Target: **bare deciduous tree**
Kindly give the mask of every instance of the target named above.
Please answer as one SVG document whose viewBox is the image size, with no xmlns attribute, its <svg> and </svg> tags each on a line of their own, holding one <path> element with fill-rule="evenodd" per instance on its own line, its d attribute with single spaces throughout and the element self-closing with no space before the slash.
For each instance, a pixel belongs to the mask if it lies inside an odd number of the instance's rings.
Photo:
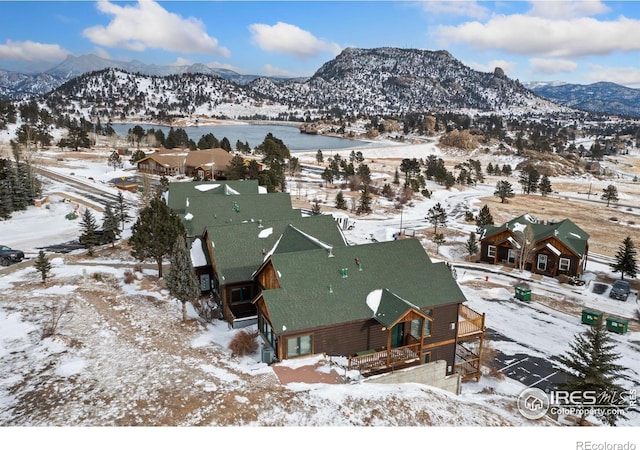
<svg viewBox="0 0 640 450">
<path fill-rule="evenodd" d="M 66 299 L 68 300 L 54 302 L 47 307 L 47 320 L 44 325 L 41 336 L 41 339 L 43 339 L 56 335 L 61 321 L 64 316 L 71 314 L 72 305 L 70 299 Z"/>
</svg>

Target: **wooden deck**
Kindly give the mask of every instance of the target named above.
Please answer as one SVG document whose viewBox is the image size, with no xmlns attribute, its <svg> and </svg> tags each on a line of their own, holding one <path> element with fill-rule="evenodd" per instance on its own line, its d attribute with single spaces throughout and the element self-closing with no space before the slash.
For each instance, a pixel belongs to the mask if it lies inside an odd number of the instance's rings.
<svg viewBox="0 0 640 450">
<path fill-rule="evenodd" d="M 479 336 L 484 333 L 485 327 L 484 323 L 485 321 L 485 315 L 478 313 L 465 305 L 461 303 L 459 313 L 458 330 L 457 335 L 458 339 L 466 339 Z"/>
<path fill-rule="evenodd" d="M 373 351 L 363 354 L 355 356 L 349 358 L 348 365 L 348 370 L 358 370 L 362 373 L 400 367 L 410 365 L 414 362 L 419 362 L 419 343 L 406 346 L 400 347 L 389 350 Z"/>
<path fill-rule="evenodd" d="M 459 317 L 457 337 L 456 354 L 455 371 L 461 374 L 462 381 L 467 381 L 471 379 L 479 380 L 481 376 L 481 356 L 485 330 L 485 314 L 481 314 L 461 303 L 459 310 Z M 468 344 L 474 342 L 477 346 L 478 355 L 462 344 Z"/>
</svg>

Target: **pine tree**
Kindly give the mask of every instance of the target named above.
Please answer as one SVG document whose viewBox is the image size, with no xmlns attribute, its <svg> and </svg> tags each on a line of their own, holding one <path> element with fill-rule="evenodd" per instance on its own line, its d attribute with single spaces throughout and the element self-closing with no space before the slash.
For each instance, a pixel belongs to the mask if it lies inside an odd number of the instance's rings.
<svg viewBox="0 0 640 450">
<path fill-rule="evenodd" d="M 340 190 L 336 196 L 336 208 L 339 209 L 346 210 L 347 208 L 347 204 L 342 191 Z"/>
<path fill-rule="evenodd" d="M 612 185 L 608 185 L 605 189 L 603 189 L 602 199 L 606 201 L 607 202 L 606 206 L 609 207 L 611 201 L 612 202 L 617 203 L 618 201 L 618 194 L 616 186 Z"/>
<path fill-rule="evenodd" d="M 547 196 L 548 194 L 553 192 L 552 186 L 550 181 L 548 177 L 545 175 L 543 175 L 540 180 L 539 185 L 538 187 L 542 196 Z"/>
<path fill-rule="evenodd" d="M 399 173 L 398 169 L 396 167 L 394 175 L 393 184 L 398 185 L 400 184 Z"/>
<path fill-rule="evenodd" d="M 469 238 L 465 243 L 465 247 L 470 258 L 478 252 L 478 242 L 476 238 L 476 234 L 473 232 L 471 232 Z"/>
<path fill-rule="evenodd" d="M 434 227 L 434 234 L 437 234 L 437 230 L 438 226 L 446 226 L 446 219 L 447 215 L 446 212 L 439 202 L 431 208 L 428 211 L 426 218 Z"/>
<path fill-rule="evenodd" d="M 494 220 L 490 212 L 488 205 L 485 204 L 481 209 L 476 219 L 476 232 L 480 234 L 483 232 L 484 228 L 488 225 L 494 225 Z"/>
<path fill-rule="evenodd" d="M 40 250 L 34 264 L 37 271 L 40 272 L 42 278 L 42 282 L 45 283 L 48 277 L 51 270 L 52 266 L 48 259 L 43 250 Z"/>
<path fill-rule="evenodd" d="M 87 208 L 82 217 L 80 225 L 81 233 L 79 240 L 82 245 L 86 248 L 90 256 L 94 254 L 94 247 L 99 244 L 98 237 L 98 227 L 93 213 Z"/>
<path fill-rule="evenodd" d="M 119 154 L 115 151 L 113 151 L 109 157 L 108 160 L 108 166 L 113 167 L 114 171 L 119 168 L 123 166 L 122 160 Z"/>
<path fill-rule="evenodd" d="M 311 210 L 311 214 L 315 216 L 316 215 L 320 215 L 322 214 L 320 206 L 320 202 L 319 199 L 315 198 L 313 201 L 313 204 Z"/>
<path fill-rule="evenodd" d="M 187 303 L 196 300 L 200 294 L 200 287 L 193 267 L 189 249 L 183 235 L 179 235 L 175 241 L 170 257 L 170 268 L 166 280 L 167 287 L 172 296 L 182 302 L 182 317 L 183 321 L 187 321 Z"/>
<path fill-rule="evenodd" d="M 171 255 L 175 241 L 181 235 L 185 235 L 185 229 L 178 215 L 168 207 L 162 199 L 158 198 L 152 198 L 148 206 L 142 209 L 135 224 L 132 227 L 132 234 L 129 241 L 132 247 L 131 253 L 134 258 L 141 261 L 148 259 L 155 259 L 158 269 L 158 276 L 162 279 L 162 263 L 164 258 Z"/>
<path fill-rule="evenodd" d="M 510 183 L 506 180 L 501 180 L 497 182 L 495 192 L 494 190 L 494 195 L 500 198 L 502 203 L 508 203 L 508 198 L 514 198 L 515 194 Z"/>
<path fill-rule="evenodd" d="M 105 238 L 113 245 L 117 237 L 120 233 L 119 222 L 113 210 L 111 202 L 108 202 L 105 206 L 103 217 L 103 225 L 102 227 Z"/>
<path fill-rule="evenodd" d="M 121 225 L 121 231 L 124 231 L 125 223 L 129 222 L 130 217 L 127 212 L 127 206 L 124 200 L 123 194 L 119 190 L 117 198 L 116 212 L 116 216 L 118 220 Z"/>
<path fill-rule="evenodd" d="M 614 273 L 621 272 L 621 279 L 623 279 L 626 274 L 631 278 L 636 278 L 638 270 L 637 253 L 634 242 L 631 240 L 630 235 L 624 239 L 615 256 L 615 262 L 610 265 Z"/>
<path fill-rule="evenodd" d="M 357 215 L 370 213 L 372 211 L 371 206 L 371 198 L 369 194 L 369 190 L 368 185 L 364 184 L 361 190 L 361 194 L 357 208 L 356 213 Z"/>
<path fill-rule="evenodd" d="M 487 164 L 486 171 L 488 175 L 492 175 L 494 172 L 494 168 L 491 162 L 490 162 Z"/>
<path fill-rule="evenodd" d="M 432 237 L 432 241 L 436 244 L 436 253 L 440 252 L 439 251 L 439 247 L 446 242 L 445 238 L 443 233 L 437 233 Z"/>
<path fill-rule="evenodd" d="M 612 403 L 618 403 L 623 399 L 620 394 L 624 391 L 616 382 L 626 368 L 614 362 L 621 357 L 614 351 L 615 343 L 608 333 L 602 321 L 598 321 L 585 332 L 574 337 L 574 342 L 570 344 L 570 350 L 559 357 L 559 362 L 566 367 L 567 381 L 557 386 L 562 390 L 572 392 L 579 392 L 594 391 L 598 396 L 598 404 Z M 616 413 L 600 415 L 603 419 L 611 425 L 615 425 L 616 420 L 625 416 Z M 583 425 L 588 412 L 587 405 L 580 419 L 579 425 Z M 615 406 L 608 408 L 604 406 L 604 410 L 617 408 Z"/>
</svg>

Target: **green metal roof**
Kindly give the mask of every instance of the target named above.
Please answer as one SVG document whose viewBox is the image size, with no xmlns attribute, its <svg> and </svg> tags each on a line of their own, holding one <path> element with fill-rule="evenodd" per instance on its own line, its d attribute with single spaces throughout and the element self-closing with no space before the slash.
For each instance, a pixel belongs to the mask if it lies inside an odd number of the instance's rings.
<svg viewBox="0 0 640 450">
<path fill-rule="evenodd" d="M 167 203 L 170 208 L 178 213 L 183 213 L 187 207 L 187 203 L 194 201 L 202 202 L 201 201 L 213 196 L 223 196 L 251 194 L 259 194 L 259 188 L 257 180 L 221 181 L 197 181 L 173 182 L 169 184 L 169 189 L 167 195 Z"/>
<path fill-rule="evenodd" d="M 300 218 L 265 221 L 260 225 L 256 222 L 243 223 L 232 225 L 207 227 L 209 238 L 213 246 L 214 257 L 221 285 L 251 280 L 254 273 L 271 253 L 282 253 L 321 248 L 347 246 L 339 226 L 331 216 L 320 215 Z"/>
<path fill-rule="evenodd" d="M 252 194 L 227 196 L 223 195 L 216 195 L 205 198 L 199 197 L 190 199 L 188 207 L 180 215 L 189 235 L 203 233 L 204 229 L 218 226 L 274 220 L 302 218 L 301 210 L 292 208 L 290 193 L 270 193 L 268 194 Z"/>
<path fill-rule="evenodd" d="M 303 330 L 375 317 L 377 309 L 375 290 L 386 289 L 393 295 L 418 308 L 430 308 L 436 305 L 461 302 L 467 300 L 444 263 L 432 263 L 418 239 L 402 240 L 334 248 L 330 251 L 323 249 L 289 253 L 275 253 L 270 257 L 281 284 L 281 289 L 267 290 L 262 293 L 274 329 L 277 333 Z M 346 276 L 343 275 L 343 269 L 347 269 Z"/>
<path fill-rule="evenodd" d="M 375 319 L 388 328 L 389 328 L 401 318 L 410 310 L 419 308 L 394 294 L 386 289 L 380 290 L 380 298 L 378 306 L 374 314 Z M 373 301 L 374 294 L 370 300 Z"/>
<path fill-rule="evenodd" d="M 531 228 L 532 232 L 532 237 L 535 242 L 541 241 L 553 236 L 562 242 L 578 256 L 583 256 L 586 250 L 589 234 L 584 231 L 568 218 L 558 222 L 553 222 L 541 223 L 529 214 L 524 214 L 498 227 L 492 226 L 485 227 L 482 239 L 489 237 L 507 229 L 518 236 L 522 236 L 526 228 Z"/>
</svg>

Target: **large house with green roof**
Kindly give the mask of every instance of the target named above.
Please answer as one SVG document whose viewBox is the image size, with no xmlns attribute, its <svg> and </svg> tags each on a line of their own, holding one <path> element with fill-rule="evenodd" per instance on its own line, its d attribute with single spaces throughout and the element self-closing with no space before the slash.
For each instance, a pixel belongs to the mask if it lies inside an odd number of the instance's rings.
<svg viewBox="0 0 640 450">
<path fill-rule="evenodd" d="M 464 305 L 465 297 L 444 263 L 432 263 L 418 239 L 392 241 L 351 246 L 326 247 L 290 252 L 274 252 L 268 256 L 256 274 L 260 291 L 254 302 L 257 306 L 258 327 L 267 348 L 272 350 L 274 358 L 280 361 L 305 355 L 323 354 L 348 357 L 348 367 L 366 373 L 376 373 L 437 360 L 447 361 L 447 374 L 463 371 L 463 377 L 480 377 L 479 361 L 484 329 L 484 315 L 477 314 Z M 465 343 L 471 338 L 479 339 L 472 351 Z"/>
<path fill-rule="evenodd" d="M 210 263 L 207 273 L 211 280 L 211 290 L 213 297 L 221 308 L 224 318 L 235 327 L 245 325 L 249 322 L 255 323 L 257 319 L 256 307 L 253 301 L 260 289 L 254 276 L 257 270 L 270 255 L 289 253 L 314 249 L 337 248 L 347 246 L 342 232 L 332 217 L 328 215 L 313 216 L 249 222 L 223 226 L 207 226 L 202 236 L 206 254 Z M 199 273 L 201 280 L 205 274 Z"/>
<path fill-rule="evenodd" d="M 528 214 L 524 214 L 500 226 L 486 226 L 480 238 L 481 249 L 480 260 L 485 262 L 523 268 L 534 273 L 554 277 L 562 274 L 570 276 L 579 276 L 585 269 L 588 256 L 588 234 L 569 219 L 565 219 L 561 221 L 541 221 Z"/>
</svg>

